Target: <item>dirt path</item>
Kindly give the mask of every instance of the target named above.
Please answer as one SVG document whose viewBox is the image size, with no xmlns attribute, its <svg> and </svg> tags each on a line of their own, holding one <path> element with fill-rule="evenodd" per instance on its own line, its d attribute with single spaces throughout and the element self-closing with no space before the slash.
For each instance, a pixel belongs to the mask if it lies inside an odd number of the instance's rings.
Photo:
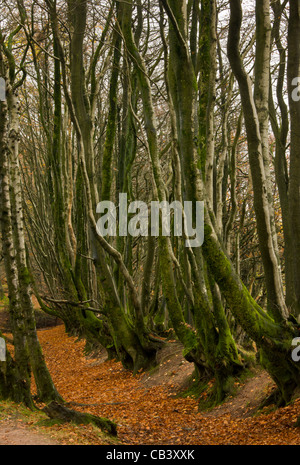
<svg viewBox="0 0 300 465">
<path fill-rule="evenodd" d="M 229 414 L 234 418 L 245 418 L 250 417 L 267 395 L 271 388 L 275 387 L 275 384 L 268 374 L 267 372 L 259 370 L 252 379 L 248 380 L 244 386 L 240 388 L 240 390 L 236 396 L 222 405 L 217 407 L 207 414 L 208 417 L 220 417 Z"/>
<path fill-rule="evenodd" d="M 0 421 L 0 445 L 58 445 L 59 443 L 36 432 L 30 430 L 27 425 L 23 425 L 20 421 L 10 420 Z"/>
</svg>

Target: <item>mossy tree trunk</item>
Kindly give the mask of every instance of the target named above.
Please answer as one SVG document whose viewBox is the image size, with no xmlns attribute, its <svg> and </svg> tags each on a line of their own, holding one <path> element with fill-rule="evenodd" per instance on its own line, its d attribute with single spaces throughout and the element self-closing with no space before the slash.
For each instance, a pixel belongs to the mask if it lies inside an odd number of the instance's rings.
<svg viewBox="0 0 300 465">
<path fill-rule="evenodd" d="M 300 252 L 300 196 L 299 192 L 300 188 L 300 153 L 299 130 L 300 106 L 300 102 L 298 97 L 295 98 L 295 89 L 298 96 L 299 82 L 300 58 L 300 48 L 299 44 L 300 38 L 300 4 L 299 0 L 289 2 L 288 44 L 287 80 L 288 84 L 288 93 L 290 116 L 290 172 L 288 193 L 289 203 L 289 210 L 290 246 L 292 250 L 293 282 L 296 301 L 294 307 L 294 312 L 299 319 L 300 313 L 300 274 L 299 270 L 300 262 L 299 256 Z M 297 84 L 295 87 L 295 79 Z"/>
<path fill-rule="evenodd" d="M 0 400 L 10 400 L 17 403 L 22 403 L 31 409 L 34 409 L 34 405 L 31 394 L 29 384 L 25 381 L 21 371 L 19 369 L 16 360 L 13 359 L 10 353 L 6 347 L 6 361 L 0 361 Z M 0 336 L 5 340 L 3 336 L 0 331 Z"/>
<path fill-rule="evenodd" d="M 213 163 L 213 105 L 214 85 L 213 80 L 214 72 L 204 80 L 206 84 L 206 91 L 210 94 L 206 102 L 207 126 L 205 138 L 201 129 L 202 136 L 200 147 L 198 143 L 199 117 L 197 98 L 198 90 L 196 72 L 188 46 L 187 19 L 186 5 L 184 1 L 171 1 L 168 5 L 162 1 L 169 17 L 169 33 L 170 51 L 168 77 L 171 99 L 175 109 L 176 127 L 183 183 L 182 191 L 180 199 L 184 198 L 194 202 L 205 200 L 212 209 L 213 201 L 213 185 L 211 172 Z M 187 250 L 192 273 L 194 305 L 192 310 L 194 322 L 201 346 L 204 359 L 212 376 L 216 378 L 216 400 L 221 401 L 224 395 L 223 388 L 226 384 L 226 379 L 242 370 L 242 364 L 232 335 L 229 328 L 217 287 L 212 276 L 208 275 L 207 266 L 200 247 Z M 202 13 L 206 15 L 203 21 L 212 26 L 207 29 L 207 40 L 202 39 L 206 44 L 208 59 L 213 61 L 216 53 L 212 51 L 216 47 L 215 38 L 215 2 L 206 3 Z M 206 163 L 203 163 L 203 150 L 207 152 Z M 204 123 L 200 118 L 200 128 Z"/>
<path fill-rule="evenodd" d="M 87 13 L 87 3 L 70 0 L 68 4 L 71 36 L 70 76 L 66 70 L 64 52 L 60 42 L 60 36 L 58 31 L 56 11 L 53 5 L 49 3 L 54 34 L 59 46 L 58 54 L 61 62 L 62 70 L 65 75 L 63 82 L 64 91 L 77 139 L 80 168 L 82 174 L 84 194 L 86 202 L 85 213 L 89 223 L 90 237 L 95 253 L 95 271 L 98 275 L 105 306 L 105 314 L 114 342 L 115 348 L 122 361 L 125 360 L 126 368 L 131 368 L 135 372 L 140 369 L 152 366 L 155 355 L 160 343 L 149 339 L 149 335 L 144 320 L 140 301 L 132 277 L 125 265 L 122 255 L 104 238 L 98 235 L 95 217 L 96 207 L 99 199 L 98 188 L 95 181 L 94 146 L 94 108 L 86 93 L 86 79 L 83 61 L 84 56 L 83 47 L 85 36 Z M 110 164 L 114 142 L 115 115 L 116 95 L 118 72 L 114 69 L 111 81 L 111 97 L 110 128 L 106 136 L 105 162 Z M 118 267 L 128 287 L 128 296 L 134 310 L 134 316 L 127 315 L 120 299 L 112 270 L 109 264 L 110 258 Z M 106 174 L 102 195 L 110 196 L 110 166 L 105 166 Z M 118 56 L 119 50 L 115 52 L 115 60 L 119 60 Z M 122 4 L 118 7 L 119 15 L 122 11 Z M 68 77 L 70 81 L 70 93 L 67 84 Z M 87 307 L 86 314 L 90 313 Z"/>
<path fill-rule="evenodd" d="M 255 341 L 260 351 L 262 365 L 264 366 L 278 386 L 280 393 L 280 402 L 283 404 L 289 402 L 295 390 L 299 386 L 300 378 L 300 367 L 298 363 L 293 361 L 291 355 L 292 345 L 292 341 L 297 335 L 299 330 L 297 325 L 287 320 L 283 320 L 279 323 L 274 320 L 270 315 L 260 308 L 254 299 L 253 299 L 237 274 L 231 262 L 219 241 L 207 216 L 206 218 L 205 240 L 203 246 L 203 252 L 211 272 L 221 291 L 222 295 L 225 299 L 233 315 L 250 338 Z"/>
<path fill-rule="evenodd" d="M 249 76 L 245 70 L 239 49 L 241 24 L 242 20 L 242 8 L 240 0 L 230 0 L 230 20 L 228 42 L 228 56 L 232 70 L 238 82 L 241 98 L 246 129 L 250 164 L 254 195 L 254 204 L 261 255 L 265 273 L 269 313 L 279 322 L 288 315 L 284 299 L 282 282 L 274 238 L 274 229 L 272 223 L 272 214 L 270 208 L 270 199 L 268 195 L 269 190 L 264 157 L 264 148 L 267 144 L 265 135 L 266 115 L 266 95 L 269 91 L 269 74 L 265 74 L 264 68 L 269 66 L 268 62 L 270 50 L 268 24 L 269 2 L 257 2 L 257 18 L 259 22 L 257 45 L 259 52 L 256 58 L 256 76 L 257 82 L 255 87 L 256 93 L 255 100 L 253 97 L 252 84 Z"/>
<path fill-rule="evenodd" d="M 132 27 L 132 2 L 128 2 L 123 6 L 124 10 L 122 25 L 122 30 L 125 43 L 136 71 L 143 105 L 143 110 L 147 139 L 147 147 L 149 155 L 151 159 L 154 183 L 153 187 L 155 199 L 161 202 L 166 200 L 166 194 L 162 176 L 159 155 L 157 135 L 156 121 L 151 92 L 151 87 L 144 61 L 137 47 L 133 36 Z M 171 250 L 172 246 L 168 237 L 160 235 L 159 240 L 160 271 L 162 279 L 162 285 L 166 300 L 171 320 L 178 337 L 184 345 L 186 357 L 194 361 L 198 364 L 199 368 L 203 369 L 203 361 L 200 347 L 196 335 L 188 326 L 185 321 L 183 312 L 178 297 L 173 266 L 173 254 Z"/>
<path fill-rule="evenodd" d="M 10 194 L 9 158 L 8 135 L 8 107 L 7 102 L 1 102 L 0 135 L 0 165 L 1 187 L 1 229 L 3 245 L 2 246 L 3 250 L 4 262 L 8 288 L 9 308 L 9 315 L 14 341 L 14 354 L 15 364 L 8 358 L 8 364 L 4 366 L 1 362 L 1 390 L 3 395 L 7 395 L 8 387 L 11 383 L 15 383 L 15 378 L 18 377 L 20 382 L 16 383 L 12 391 L 13 397 L 17 397 L 24 398 L 26 404 L 33 405 L 30 394 L 30 386 L 31 384 L 29 355 L 25 337 L 26 333 L 21 305 L 19 290 L 18 273 L 14 246 Z M 6 67 L 4 66 L 2 53 L 0 49 L 0 58 L 1 74 L 5 76 Z M 6 382 L 5 373 L 7 368 L 10 379 Z M 9 80 L 7 79 L 5 84 L 9 85 Z"/>
<path fill-rule="evenodd" d="M 205 274 L 200 250 L 195 254 L 190 250 L 192 273 L 194 281 L 194 304 L 192 310 L 195 324 L 195 328 L 190 328 L 185 319 L 184 314 L 179 298 L 174 272 L 174 264 L 178 265 L 172 250 L 172 245 L 168 238 L 161 235 L 159 239 L 159 256 L 163 290 L 166 300 L 169 315 L 174 329 L 179 339 L 184 344 L 184 354 L 188 360 L 194 362 L 201 375 L 205 373 L 213 376 L 216 372 L 216 358 L 221 362 L 223 367 L 227 366 L 227 374 L 234 372 L 234 368 L 242 368 L 232 336 L 229 337 L 227 342 L 234 350 L 226 352 L 219 343 L 217 330 L 213 322 L 211 307 L 205 286 L 204 279 Z M 177 125 L 174 129 L 178 135 L 179 151 L 183 165 L 183 171 L 185 183 L 185 198 L 192 200 L 200 199 L 203 192 L 202 181 L 198 174 L 197 151 L 194 144 L 195 118 L 197 86 L 192 64 L 187 49 L 187 44 L 184 38 L 186 29 L 184 5 L 178 3 L 170 5 L 174 15 L 170 21 L 170 57 L 169 70 L 172 76 L 169 81 L 172 99 L 174 103 Z M 122 29 L 126 46 L 129 51 L 138 76 L 142 99 L 149 154 L 152 164 L 154 184 L 154 194 L 160 202 L 166 199 L 165 191 L 158 154 L 158 147 L 156 121 L 152 101 L 151 88 L 144 61 L 135 44 L 131 27 L 131 4 L 126 4 Z M 217 400 L 221 400 L 224 395 L 222 388 L 224 379 L 223 375 L 218 378 Z M 168 13 L 170 6 L 162 2 Z M 219 319 L 226 316 L 219 312 Z M 173 27 L 177 28 L 174 33 Z M 223 335 L 225 340 L 225 331 Z"/>
<path fill-rule="evenodd" d="M 1 168 L 3 185 L 2 206 L 2 236 L 4 240 L 3 248 L 5 259 L 6 273 L 9 291 L 10 307 L 10 317 L 12 324 L 16 357 L 20 354 L 20 359 L 17 364 L 23 367 L 25 378 L 30 385 L 30 368 L 33 371 L 40 399 L 45 401 L 61 399 L 53 383 L 45 362 L 37 336 L 33 306 L 31 298 L 30 277 L 27 265 L 26 255 L 21 187 L 19 160 L 19 104 L 17 94 L 18 88 L 22 81 L 15 83 L 14 64 L 14 58 L 9 50 L 4 47 L 4 52 L 8 58 L 6 89 L 6 101 L 3 105 L 2 161 Z"/>
</svg>

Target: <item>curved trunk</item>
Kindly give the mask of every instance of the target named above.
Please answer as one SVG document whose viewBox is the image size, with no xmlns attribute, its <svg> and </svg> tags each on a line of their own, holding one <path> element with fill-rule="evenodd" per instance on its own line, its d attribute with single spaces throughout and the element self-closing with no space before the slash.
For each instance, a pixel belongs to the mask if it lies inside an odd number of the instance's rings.
<svg viewBox="0 0 300 465">
<path fill-rule="evenodd" d="M 262 365 L 266 368 L 269 373 L 276 383 L 280 391 L 282 403 L 288 403 L 300 382 L 300 366 L 292 360 L 291 353 L 292 341 L 297 335 L 298 331 L 298 327 L 286 320 L 278 323 L 260 308 L 241 281 L 234 268 L 218 240 L 207 217 L 207 223 L 205 229 L 205 240 L 203 246 L 203 252 L 211 272 L 221 291 L 222 295 L 225 299 L 232 313 L 236 320 L 245 331 L 255 342 L 260 351 Z"/>
<path fill-rule="evenodd" d="M 191 57 L 188 51 L 186 35 L 186 16 L 184 10 L 184 2 L 174 1 L 169 2 L 172 13 L 169 13 L 170 25 L 169 32 L 170 50 L 168 79 L 172 101 L 174 105 L 177 127 L 178 143 L 184 186 L 181 196 L 194 202 L 205 199 L 212 207 L 213 201 L 213 196 L 211 170 L 214 142 L 212 126 L 213 122 L 213 91 L 211 91 L 207 104 L 207 113 L 208 127 L 206 139 L 201 141 L 201 147 L 207 146 L 205 186 L 202 181 L 204 177 L 199 168 L 200 153 L 196 135 L 198 131 L 197 94 L 197 82 Z M 193 283 L 193 289 L 194 305 L 192 310 L 194 322 L 206 367 L 217 380 L 216 398 L 219 402 L 224 395 L 224 380 L 233 374 L 241 370 L 242 366 L 234 340 L 230 332 L 215 283 L 208 274 L 206 262 L 203 258 L 201 249 L 197 247 L 193 249 L 187 249 Z M 205 18 L 212 26 L 207 32 L 208 36 L 208 45 L 210 60 L 215 60 L 215 1 L 206 3 Z M 214 75 L 213 71 L 206 85 L 213 90 L 214 84 L 210 81 Z M 175 19 L 171 19 L 173 14 Z"/>
<path fill-rule="evenodd" d="M 240 32 L 242 17 L 242 9 L 240 0 L 230 0 L 230 22 L 228 42 L 228 57 L 234 74 L 238 82 L 240 91 L 247 136 L 249 155 L 249 160 L 251 171 L 254 195 L 254 206 L 257 223 L 257 228 L 259 240 L 259 245 L 265 273 L 268 302 L 268 309 L 271 315 L 279 322 L 288 315 L 284 299 L 281 277 L 274 245 L 274 239 L 272 229 L 269 198 L 268 197 L 268 182 L 265 170 L 265 164 L 263 156 L 263 144 L 266 144 L 265 138 L 262 138 L 261 130 L 265 124 L 265 113 L 260 112 L 260 104 L 257 110 L 252 93 L 252 86 L 250 78 L 244 69 L 239 50 Z M 257 57 L 256 64 L 256 68 L 262 67 L 266 64 L 262 61 L 266 55 L 265 50 L 268 46 L 267 41 L 262 38 L 259 44 L 262 50 L 261 60 Z M 267 85 L 264 81 L 265 75 L 261 78 L 262 82 L 257 85 L 256 91 L 265 93 L 269 91 L 268 78 Z M 264 108 L 265 97 L 262 94 L 262 108 Z M 269 1 L 265 0 L 263 7 L 265 9 L 268 2 Z M 265 17 L 265 13 L 262 14 L 262 21 Z M 256 102 L 258 103 L 258 96 L 256 96 Z M 258 115 L 258 110 L 261 115 Z"/>
</svg>

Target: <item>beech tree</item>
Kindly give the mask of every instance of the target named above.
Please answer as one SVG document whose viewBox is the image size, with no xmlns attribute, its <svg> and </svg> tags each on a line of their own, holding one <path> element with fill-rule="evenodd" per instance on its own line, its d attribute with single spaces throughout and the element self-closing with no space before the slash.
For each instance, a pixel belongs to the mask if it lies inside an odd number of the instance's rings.
<svg viewBox="0 0 300 465">
<path fill-rule="evenodd" d="M 1 73 L 5 80 L 5 100 L 1 102 L 1 221 L 4 262 L 8 286 L 9 306 L 9 313 L 13 336 L 15 365 L 8 354 L 8 368 L 10 372 L 6 381 L 5 367 L 1 374 L 1 388 L 7 397 L 24 401 L 28 406 L 32 406 L 30 391 L 31 368 L 36 382 L 38 396 L 42 401 L 62 400 L 54 386 L 43 357 L 40 345 L 37 337 L 30 286 L 31 279 L 27 265 L 23 219 L 22 199 L 19 160 L 19 112 L 18 89 L 23 83 L 25 76 L 25 72 L 22 65 L 27 52 L 26 47 L 20 66 L 24 76 L 17 80 L 15 71 L 16 67 L 11 45 L 13 38 L 18 32 L 19 27 L 8 36 L 8 45 L 5 45 L 2 31 L 0 31 L 1 44 L 0 55 Z"/>
</svg>

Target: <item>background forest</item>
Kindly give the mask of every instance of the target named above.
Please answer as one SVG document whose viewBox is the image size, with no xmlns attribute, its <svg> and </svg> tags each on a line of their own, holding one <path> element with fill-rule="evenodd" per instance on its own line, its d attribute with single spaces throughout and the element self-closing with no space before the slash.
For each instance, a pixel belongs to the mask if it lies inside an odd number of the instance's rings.
<svg viewBox="0 0 300 465">
<path fill-rule="evenodd" d="M 228 391 L 228 384 L 243 373 L 252 357 L 270 374 L 278 389 L 273 396 L 279 406 L 289 402 L 300 383 L 300 365 L 291 356 L 293 340 L 300 335 L 300 91 L 300 0 L 86 0 L 3 0 L 0 9 L 0 74 L 6 93 L 0 104 L 0 145 L 2 280 L 7 283 L 14 349 L 0 365 L 0 395 L 32 406 L 31 381 L 32 372 L 40 401 L 62 400 L 49 374 L 37 335 L 32 296 L 36 297 L 42 310 L 62 321 L 68 334 L 84 339 L 87 354 L 105 347 L 109 359 L 115 359 L 134 374 L 155 367 L 158 353 L 174 337 L 181 343 L 184 357 L 194 366 L 198 388 L 213 379 L 212 402 L 222 402 Z M 200 247 L 186 247 L 185 237 L 172 236 L 100 236 L 97 231 L 99 201 L 111 201 L 118 205 L 120 193 L 126 193 L 128 201 L 205 202 L 204 244 Z"/>
</svg>

